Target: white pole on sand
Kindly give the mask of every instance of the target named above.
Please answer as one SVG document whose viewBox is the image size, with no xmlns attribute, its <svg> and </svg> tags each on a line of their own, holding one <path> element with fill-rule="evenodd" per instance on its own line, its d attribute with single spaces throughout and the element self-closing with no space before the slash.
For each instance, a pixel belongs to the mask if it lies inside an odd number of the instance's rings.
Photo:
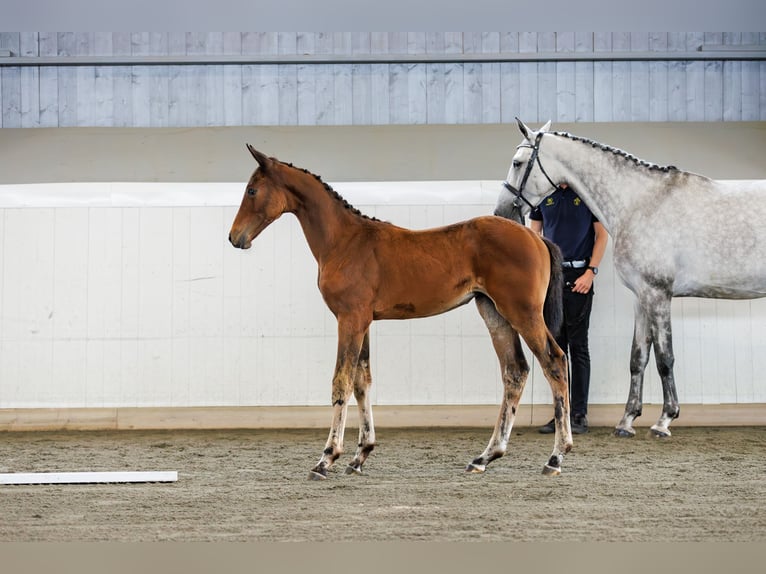
<svg viewBox="0 0 766 574">
<path fill-rule="evenodd" d="M 0 485 L 62 484 L 124 483 L 141 483 L 174 482 L 178 479 L 178 471 L 117 471 L 115 472 L 47 472 L 25 473 L 0 473 Z"/>
</svg>

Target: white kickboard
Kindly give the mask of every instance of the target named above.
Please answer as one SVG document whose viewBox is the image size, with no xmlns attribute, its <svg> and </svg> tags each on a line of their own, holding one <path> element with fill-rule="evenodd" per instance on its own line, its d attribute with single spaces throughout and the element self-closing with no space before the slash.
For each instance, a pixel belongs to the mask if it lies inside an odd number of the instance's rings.
<svg viewBox="0 0 766 574">
<path fill-rule="evenodd" d="M 122 483 L 167 482 L 177 482 L 178 475 L 177 471 L 117 471 L 115 472 L 53 472 L 31 473 L 0 473 L 0 485 L 62 484 Z"/>
</svg>

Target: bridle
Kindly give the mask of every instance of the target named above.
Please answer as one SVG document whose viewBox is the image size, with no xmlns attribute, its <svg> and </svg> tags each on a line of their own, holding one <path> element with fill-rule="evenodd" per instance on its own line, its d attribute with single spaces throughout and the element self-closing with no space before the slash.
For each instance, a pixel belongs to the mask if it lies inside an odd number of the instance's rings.
<svg viewBox="0 0 766 574">
<path fill-rule="evenodd" d="M 535 162 L 536 162 L 543 174 L 552 186 L 555 191 L 558 187 L 547 174 L 540 161 L 539 156 L 539 150 L 542 137 L 545 132 L 539 132 L 536 136 L 533 144 L 525 143 L 518 145 L 517 149 L 524 147 L 531 148 L 532 153 L 526 167 L 526 169 L 518 189 L 512 186 L 507 180 L 503 181 L 503 186 L 514 195 L 513 207 L 519 209 L 522 205 L 522 201 L 528 205 L 532 210 L 536 207 L 523 196 L 523 191 Z"/>
</svg>

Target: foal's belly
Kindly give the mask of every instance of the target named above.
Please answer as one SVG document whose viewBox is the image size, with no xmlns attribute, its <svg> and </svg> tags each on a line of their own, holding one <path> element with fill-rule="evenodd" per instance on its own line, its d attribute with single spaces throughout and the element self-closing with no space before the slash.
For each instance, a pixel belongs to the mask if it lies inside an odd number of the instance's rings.
<svg viewBox="0 0 766 574">
<path fill-rule="evenodd" d="M 474 294 L 471 290 L 447 297 L 436 295 L 432 297 L 406 296 L 397 298 L 386 305 L 376 306 L 373 312 L 373 320 L 424 318 L 441 314 L 456 308 L 469 302 L 474 298 Z"/>
</svg>

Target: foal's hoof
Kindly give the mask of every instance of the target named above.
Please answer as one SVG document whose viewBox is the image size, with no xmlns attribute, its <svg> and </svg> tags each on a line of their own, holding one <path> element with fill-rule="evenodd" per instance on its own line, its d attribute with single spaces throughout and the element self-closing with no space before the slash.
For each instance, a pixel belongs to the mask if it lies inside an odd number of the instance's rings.
<svg viewBox="0 0 766 574">
<path fill-rule="evenodd" d="M 348 475 L 354 474 L 359 476 L 363 475 L 362 469 L 361 466 L 357 466 L 350 464 L 346 467 L 345 472 L 345 474 Z"/>
<path fill-rule="evenodd" d="M 308 480 L 327 480 L 326 470 L 322 469 L 313 469 L 309 471 Z"/>
<path fill-rule="evenodd" d="M 662 439 L 671 437 L 671 433 L 669 429 L 661 427 L 657 427 L 656 425 L 650 428 L 647 435 L 651 438 Z"/>
<path fill-rule="evenodd" d="M 617 427 L 619 428 L 615 428 L 613 432 L 614 436 L 622 438 L 633 438 L 636 434 L 634 429 L 630 428 L 621 428 Z"/>
<path fill-rule="evenodd" d="M 561 468 L 559 467 L 552 466 L 548 464 L 546 464 L 543 469 L 542 474 L 546 476 L 557 476 L 561 474 Z"/>
<path fill-rule="evenodd" d="M 485 472 L 486 469 L 486 465 L 473 462 L 466 466 L 465 471 L 466 473 L 479 474 Z"/>
<path fill-rule="evenodd" d="M 561 474 L 561 463 L 563 459 L 563 455 L 559 454 L 553 454 L 545 465 L 543 469 L 542 474 L 546 476 L 557 476 Z"/>
</svg>

